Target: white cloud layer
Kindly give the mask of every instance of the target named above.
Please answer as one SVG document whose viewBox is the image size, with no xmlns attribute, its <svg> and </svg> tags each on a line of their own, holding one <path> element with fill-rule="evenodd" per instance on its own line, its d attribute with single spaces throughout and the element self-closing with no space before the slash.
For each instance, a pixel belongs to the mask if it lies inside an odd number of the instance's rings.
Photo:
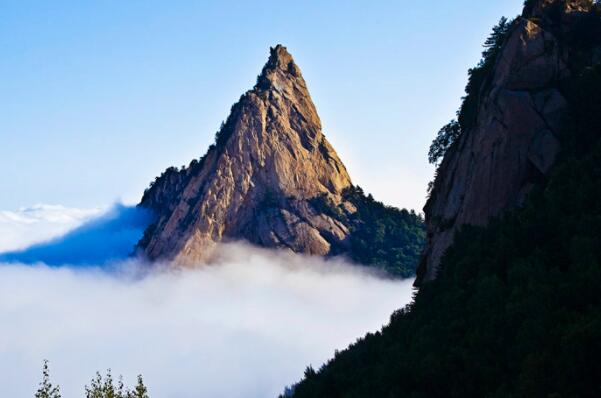
<svg viewBox="0 0 601 398">
<path fill-rule="evenodd" d="M 22 249 L 34 243 L 48 240 L 61 235 L 74 228 L 93 217 L 98 215 L 103 211 L 100 209 L 88 209 L 68 208 L 63 206 L 57 205 L 38 204 L 30 207 L 25 207 L 21 208 L 16 211 L 0 211 L 0 252 Z"/>
<path fill-rule="evenodd" d="M 45 265 L 0 264 L 0 396 L 16 398 L 33 396 L 41 376 L 42 359 L 50 359 L 52 381 L 60 384 L 64 397 L 83 397 L 83 388 L 96 372 L 112 368 L 114 375 L 123 374 L 127 384 L 134 384 L 137 373 L 143 373 L 152 398 L 234 398 L 275 397 L 288 385 L 298 381 L 307 365 L 318 367 L 338 349 L 342 349 L 369 331 L 376 331 L 388 320 L 391 313 L 410 301 L 412 292 L 411 281 L 395 281 L 383 279 L 338 260 L 332 261 L 252 248 L 239 244 L 221 246 L 215 264 L 194 269 L 176 270 L 156 269 L 148 273 L 148 267 L 133 260 L 117 264 L 118 273 L 97 267 L 88 268 L 68 267 L 52 268 Z M 40 207 L 35 210 L 0 213 L 3 232 L 17 230 L 10 238 L 0 233 L 0 245 L 10 248 L 25 246 L 41 235 L 45 239 L 66 229 L 65 225 L 77 225 L 98 211 L 73 210 L 60 207 Z"/>
</svg>

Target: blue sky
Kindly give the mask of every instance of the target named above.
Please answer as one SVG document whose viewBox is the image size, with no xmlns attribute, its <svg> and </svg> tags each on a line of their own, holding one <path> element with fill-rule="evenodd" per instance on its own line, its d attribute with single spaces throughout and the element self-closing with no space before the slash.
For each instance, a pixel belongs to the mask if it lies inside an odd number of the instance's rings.
<svg viewBox="0 0 601 398">
<path fill-rule="evenodd" d="M 438 128 L 453 118 L 465 85 L 467 68 L 477 63 L 484 39 L 501 16 L 515 17 L 521 10 L 522 0 L 453 0 L 422 2 L 396 1 L 296 1 L 60 1 L 0 1 L 0 188 L 0 209 L 11 209 L 43 202 L 78 207 L 106 206 L 115 201 L 136 202 L 149 182 L 167 166 L 185 164 L 203 154 L 233 103 L 253 84 L 267 57 L 269 47 L 279 43 L 286 45 L 301 68 L 319 112 L 325 132 L 347 166 L 354 181 L 388 204 L 421 209 L 433 170 L 427 163 L 427 149 Z"/>
</svg>

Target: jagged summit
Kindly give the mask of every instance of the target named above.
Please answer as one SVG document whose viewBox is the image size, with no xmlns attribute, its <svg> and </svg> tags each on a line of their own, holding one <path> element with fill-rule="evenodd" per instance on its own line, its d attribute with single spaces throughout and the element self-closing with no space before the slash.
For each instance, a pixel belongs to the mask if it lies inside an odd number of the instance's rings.
<svg viewBox="0 0 601 398">
<path fill-rule="evenodd" d="M 300 79 L 304 83 L 300 69 L 295 63 L 293 58 L 284 46 L 279 44 L 270 48 L 270 56 L 261 73 L 257 81 L 257 86 L 254 88 L 262 88 L 264 89 L 272 85 L 278 80 L 295 79 Z"/>
<path fill-rule="evenodd" d="M 151 260 L 165 260 L 184 265 L 197 263 L 209 259 L 214 245 L 220 241 L 243 240 L 262 247 L 287 249 L 294 252 L 324 256 L 343 254 L 362 264 L 378 267 L 395 276 L 409 277 L 414 274 L 424 238 L 423 220 L 413 212 L 388 207 L 363 194 L 360 188 L 354 187 L 344 165 L 322 132 L 321 123 L 300 70 L 284 46 L 279 45 L 271 49 L 269 58 L 260 75 L 254 88 L 246 92 L 232 108 L 229 116 L 217 134 L 215 143 L 203 157 L 182 169 L 168 168 L 145 193 L 139 206 L 153 210 L 157 217 L 138 244 L 139 253 Z"/>
<path fill-rule="evenodd" d="M 264 69 L 272 69 L 278 67 L 285 70 L 288 69 L 289 65 L 295 63 L 290 53 L 288 52 L 286 47 L 278 43 L 275 47 L 270 47 L 270 55 Z"/>
<path fill-rule="evenodd" d="M 284 46 L 279 45 L 271 49 L 269 58 L 260 75 L 254 88 L 246 92 L 232 108 L 229 116 L 217 134 L 215 143 L 201 159 L 180 170 L 171 167 L 158 178 L 144 194 L 140 206 L 151 209 L 157 215 L 156 222 L 148 228 L 138 246 L 139 253 L 151 260 L 167 260 L 177 264 L 193 264 L 209 259 L 215 242 L 243 240 L 262 247 L 287 249 L 294 252 L 324 256 L 343 254 L 362 264 L 378 267 L 395 276 L 409 277 L 414 274 L 424 238 L 423 220 L 413 212 L 388 207 L 363 194 L 360 188 L 354 187 L 344 165 L 322 132 L 321 123 L 300 70 Z"/>
<path fill-rule="evenodd" d="M 189 167 L 181 170 L 169 169 L 147 190 L 140 205 L 154 210 L 158 214 L 157 221 L 146 233 L 139 245 L 140 250 L 150 259 L 166 259 L 184 263 L 205 259 L 215 241 L 242 239 L 267 247 L 285 247 L 297 252 L 324 255 L 342 244 L 349 233 L 348 226 L 326 214 L 311 202 L 323 197 L 337 206 L 343 203 L 342 192 L 351 186 L 351 181 L 344 165 L 321 131 L 321 123 L 299 69 L 284 46 L 279 45 L 271 49 L 270 56 L 254 88 L 242 96 L 217 135 L 216 142 L 199 161 L 193 161 Z"/>
</svg>

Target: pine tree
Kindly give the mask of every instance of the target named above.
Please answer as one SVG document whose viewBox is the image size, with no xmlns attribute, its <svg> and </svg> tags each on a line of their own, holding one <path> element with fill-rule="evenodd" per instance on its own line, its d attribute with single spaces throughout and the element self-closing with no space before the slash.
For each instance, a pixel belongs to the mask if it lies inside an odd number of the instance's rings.
<svg viewBox="0 0 601 398">
<path fill-rule="evenodd" d="M 89 388 L 86 384 L 85 389 L 86 398 L 104 398 L 103 391 L 103 380 L 101 374 L 98 372 L 96 372 L 96 378 L 92 379 Z"/>
<path fill-rule="evenodd" d="M 111 373 L 111 369 L 108 369 L 104 381 L 102 388 L 103 394 L 103 398 L 117 398 L 116 393 L 113 382 L 112 374 Z"/>
<path fill-rule="evenodd" d="M 149 398 L 145 384 L 144 386 L 142 375 L 138 375 L 137 380 L 138 381 L 136 386 L 134 390 L 133 391 L 128 393 L 128 397 L 126 398 Z"/>
<path fill-rule="evenodd" d="M 125 388 L 123 381 L 123 377 L 119 375 L 119 378 L 117 386 L 115 391 L 116 393 L 116 397 L 119 398 L 129 398 L 130 394 L 129 390 Z"/>
<path fill-rule="evenodd" d="M 138 376 L 136 388 L 131 391 L 124 385 L 122 376 L 120 375 L 116 385 L 115 385 L 110 368 L 108 369 L 105 378 L 97 371 L 95 378 L 91 380 L 90 386 L 86 386 L 85 389 L 86 398 L 149 398 L 148 394 L 141 375 Z"/>
<path fill-rule="evenodd" d="M 443 159 L 447 151 L 452 145 L 461 135 L 461 125 L 455 120 L 453 120 L 438 131 L 437 137 L 433 141 L 429 149 L 428 157 L 430 164 L 436 164 Z"/>
<path fill-rule="evenodd" d="M 502 47 L 504 41 L 509 31 L 512 22 L 507 19 L 506 17 L 502 17 L 496 26 L 493 27 L 493 31 L 486 40 L 483 46 L 485 49 L 482 54 L 482 59 L 479 66 L 483 66 L 486 64 L 492 63 L 494 62 Z"/>
<path fill-rule="evenodd" d="M 35 394 L 35 398 L 61 398 L 60 390 L 59 386 L 53 386 L 50 380 L 48 360 L 44 360 L 43 369 L 43 378 L 41 384 L 40 382 L 40 387 Z"/>
</svg>

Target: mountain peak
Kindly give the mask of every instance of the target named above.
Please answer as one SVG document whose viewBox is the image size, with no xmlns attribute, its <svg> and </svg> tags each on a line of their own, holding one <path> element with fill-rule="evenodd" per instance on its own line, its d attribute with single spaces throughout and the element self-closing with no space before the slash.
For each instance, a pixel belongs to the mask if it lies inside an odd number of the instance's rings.
<svg viewBox="0 0 601 398">
<path fill-rule="evenodd" d="M 318 203 L 326 202 L 338 206 L 344 202 L 343 192 L 352 186 L 347 170 L 322 132 L 320 120 L 300 71 L 285 47 L 278 45 L 270 50 L 270 56 L 259 77 L 255 88 L 241 97 L 217 136 L 216 143 L 201 160 L 182 170 L 172 169 L 159 178 L 144 195 L 141 205 L 151 209 L 157 214 L 157 221 L 146 233 L 139 247 L 149 259 L 172 259 L 179 263 L 188 263 L 205 259 L 215 243 L 224 240 L 245 240 L 260 246 L 286 248 L 296 252 L 323 255 L 334 252 L 345 243 L 349 233 L 349 225 L 333 219 Z"/>
<path fill-rule="evenodd" d="M 253 89 L 246 92 L 235 105 L 206 154 L 183 169 L 170 168 L 145 191 L 140 206 L 151 210 L 156 217 L 136 247 L 139 253 L 149 260 L 166 260 L 178 265 L 195 265 L 211 259 L 213 249 L 218 242 L 245 241 L 257 246 L 320 256 L 344 255 L 353 260 L 384 269 L 393 275 L 408 276 L 414 272 L 423 239 L 422 219 L 416 214 L 387 207 L 365 195 L 361 189 L 353 186 L 346 168 L 323 133 L 320 120 L 300 71 L 285 47 L 278 45 L 270 50 L 270 56 Z"/>
<path fill-rule="evenodd" d="M 291 55 L 287 50 L 285 46 L 279 44 L 274 47 L 270 47 L 270 56 L 268 61 L 268 65 L 275 67 L 283 67 L 287 68 L 290 63 L 294 63 L 293 57 Z"/>
<path fill-rule="evenodd" d="M 283 45 L 279 44 L 270 48 L 270 55 L 257 80 L 257 84 L 254 88 L 259 89 L 266 90 L 276 85 L 276 88 L 286 81 L 298 81 L 298 83 L 305 87 L 305 83 L 299 67 L 295 63 L 293 57 Z"/>
</svg>

